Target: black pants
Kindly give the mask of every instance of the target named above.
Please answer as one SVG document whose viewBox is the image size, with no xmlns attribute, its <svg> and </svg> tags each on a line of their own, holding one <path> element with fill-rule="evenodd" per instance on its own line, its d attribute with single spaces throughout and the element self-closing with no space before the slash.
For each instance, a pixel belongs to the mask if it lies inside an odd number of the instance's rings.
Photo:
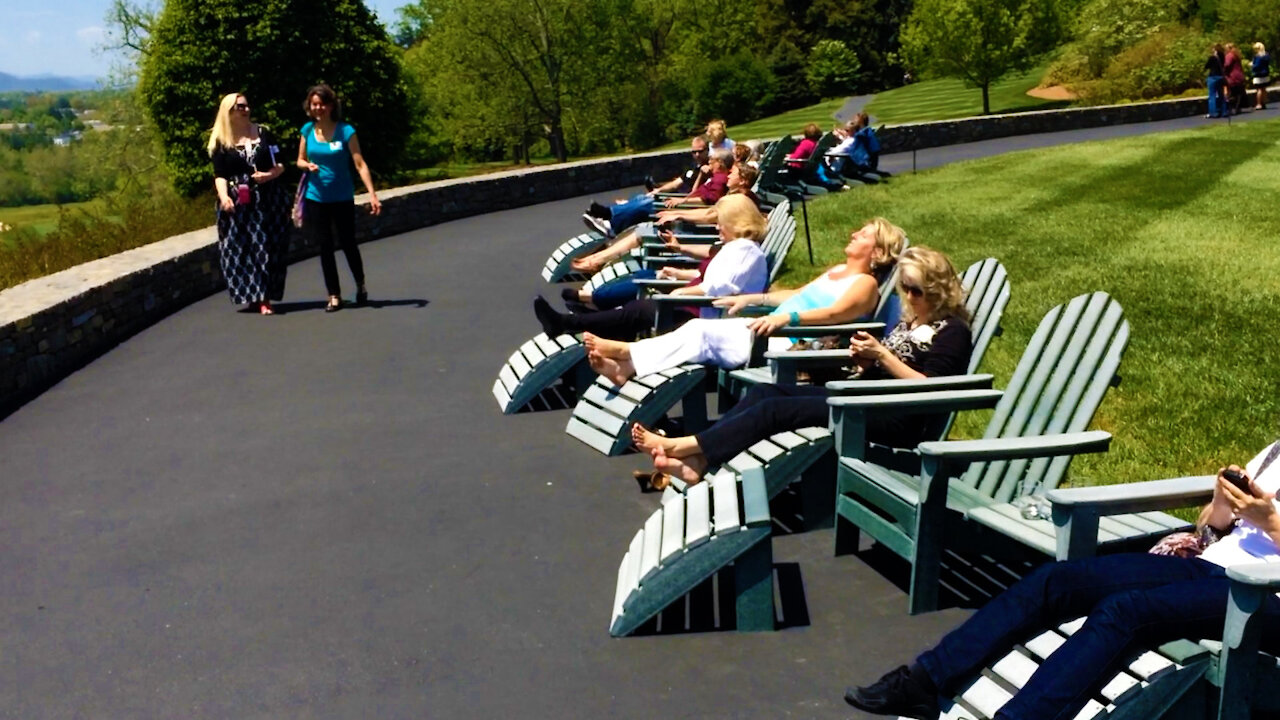
<svg viewBox="0 0 1280 720">
<path fill-rule="evenodd" d="M 627 302 L 619 307 L 594 312 L 574 313 L 564 319 L 564 332 L 575 333 L 587 331 L 604 338 L 625 341 L 632 341 L 642 334 L 648 332 L 654 325 L 658 310 L 657 303 L 649 299 L 640 299 Z M 673 313 L 673 318 L 676 325 L 682 324 L 693 316 L 687 312 L 676 308 Z"/>
<path fill-rule="evenodd" d="M 826 427 L 830 421 L 827 400 L 831 393 L 826 388 L 819 386 L 775 385 L 754 385 L 741 401 L 706 430 L 695 435 L 698 444 L 710 465 L 721 465 L 758 442 L 776 433 L 808 427 Z M 874 416 L 868 422 L 867 439 L 878 444 L 900 447 L 912 447 L 917 444 L 927 421 L 924 416 L 913 417 Z"/>
<path fill-rule="evenodd" d="M 363 287 L 365 280 L 362 259 L 355 241 L 354 224 L 354 200 L 326 203 L 307 200 L 304 209 L 304 226 L 312 242 L 318 246 L 326 290 L 330 296 L 340 296 L 340 286 L 334 253 L 335 236 L 343 251 L 357 287 Z"/>
</svg>

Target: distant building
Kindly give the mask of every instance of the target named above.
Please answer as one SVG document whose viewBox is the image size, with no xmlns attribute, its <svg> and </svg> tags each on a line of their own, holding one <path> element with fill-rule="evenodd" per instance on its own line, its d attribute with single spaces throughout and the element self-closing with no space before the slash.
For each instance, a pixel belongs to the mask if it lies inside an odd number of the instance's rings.
<svg viewBox="0 0 1280 720">
<path fill-rule="evenodd" d="M 31 123 L 0 123 L 0 132 L 29 131 L 33 129 L 35 126 Z"/>
</svg>

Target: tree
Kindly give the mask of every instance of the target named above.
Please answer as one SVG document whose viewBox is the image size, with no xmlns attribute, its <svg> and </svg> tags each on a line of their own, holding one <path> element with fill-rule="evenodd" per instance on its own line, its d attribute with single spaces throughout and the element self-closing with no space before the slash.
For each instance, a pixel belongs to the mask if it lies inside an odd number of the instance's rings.
<svg viewBox="0 0 1280 720">
<path fill-rule="evenodd" d="M 628 0 L 421 0 L 424 9 L 420 16 L 430 18 L 422 59 L 430 82 L 429 95 L 454 129 L 454 140 L 475 141 L 475 131 L 501 131 L 513 139 L 531 129 L 548 141 L 552 153 L 559 161 L 567 160 L 566 123 L 575 115 L 610 114 L 609 93 L 618 89 L 612 82 L 622 69 L 614 60 L 624 38 L 616 37 L 614 19 L 630 12 Z M 460 139 L 457 130 L 469 125 L 474 132 Z"/>
<path fill-rule="evenodd" d="M 395 170 L 412 124 L 398 50 L 361 0 L 330 0 L 318 17 L 315 3 L 304 0 L 261 0 L 249 4 L 236 0 L 168 0 L 160 14 L 148 22 L 144 37 L 132 36 L 141 58 L 139 96 L 163 143 L 166 164 L 179 191 L 190 196 L 210 186 L 209 162 L 204 148 L 220 96 L 234 91 L 246 94 L 254 108 L 254 119 L 272 127 L 282 139 L 297 138 L 296 129 L 306 121 L 301 108 L 303 91 L 315 82 L 328 82 L 343 100 L 345 116 L 358 128 L 362 149 L 373 169 L 383 173 Z M 293 143 L 285 142 L 286 158 L 293 158 Z"/>
<path fill-rule="evenodd" d="M 981 88 L 984 114 L 990 114 L 989 88 L 991 84 L 1013 69 L 1024 67 L 1035 56 L 1052 48 L 1061 35 L 1061 22 L 1053 0 L 917 0 L 902 33 L 902 50 L 910 66 L 925 73 L 962 79 L 967 86 Z"/>
<path fill-rule="evenodd" d="M 852 51 L 840 40 L 820 40 L 811 51 L 806 70 L 806 77 L 812 90 L 820 97 L 835 97 L 855 93 L 860 78 L 861 64 L 856 54 Z"/>
</svg>

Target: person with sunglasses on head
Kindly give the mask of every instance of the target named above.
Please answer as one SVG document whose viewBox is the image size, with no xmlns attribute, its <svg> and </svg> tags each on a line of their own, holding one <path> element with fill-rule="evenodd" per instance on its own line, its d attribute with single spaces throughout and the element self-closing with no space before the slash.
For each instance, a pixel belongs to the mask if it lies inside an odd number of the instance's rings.
<svg viewBox="0 0 1280 720">
<path fill-rule="evenodd" d="M 287 248 L 289 205 L 288 192 L 278 180 L 284 169 L 279 160 L 279 146 L 268 128 L 250 122 L 250 105 L 243 94 L 233 93 L 223 96 L 211 131 L 207 149 L 213 164 L 217 197 L 217 225 L 221 266 L 232 302 L 246 305 L 263 315 L 275 314 L 270 302 L 282 300 L 287 270 L 284 256 Z"/>
<path fill-rule="evenodd" d="M 920 378 L 966 373 L 973 346 L 961 283 L 949 259 L 944 254 L 920 245 L 905 250 L 897 262 L 900 271 L 897 289 L 904 303 L 900 321 L 882 341 L 862 331 L 851 338 L 850 351 L 856 377 L 865 379 Z M 806 427 L 827 427 L 829 415 L 827 399 L 832 393 L 823 386 L 761 384 L 750 389 L 741 401 L 708 429 L 695 435 L 667 438 L 636 424 L 632 428 L 632 439 L 638 449 L 651 455 L 656 472 L 648 479 L 653 489 L 663 489 L 673 475 L 689 483 L 699 482 L 709 469 L 720 466 L 756 443 L 776 433 Z M 933 416 L 873 416 L 866 431 L 869 442 L 896 447 L 915 447 Z"/>
<path fill-rule="evenodd" d="M 334 312 L 342 307 L 339 281 L 334 253 L 335 238 L 343 251 L 357 287 L 355 298 L 357 304 L 364 304 L 368 298 L 362 259 L 355 240 L 354 223 L 354 185 L 349 168 L 354 166 L 369 196 L 370 212 L 375 216 L 381 213 L 381 204 L 376 194 L 369 169 L 363 157 L 354 127 L 342 121 L 341 104 L 333 90 L 324 83 L 307 89 L 302 108 L 313 119 L 302 127 L 297 166 L 308 173 L 302 226 L 319 248 L 323 275 L 328 296 L 325 312 Z"/>
<path fill-rule="evenodd" d="M 722 368 L 738 367 L 749 361 L 756 338 L 768 338 L 769 349 L 784 349 L 794 342 L 771 336 L 782 327 L 851 322 L 874 311 L 880 294 L 877 274 L 885 272 L 901 254 L 905 238 L 902 229 L 878 216 L 852 232 L 844 249 L 845 262 L 832 267 L 801 288 L 776 290 L 721 298 L 712 302 L 732 317 L 691 320 L 674 331 L 635 342 L 614 341 L 585 331 L 583 338 L 589 364 L 594 371 L 619 387 L 635 376 L 647 375 L 688 363 L 706 363 Z M 762 305 L 776 308 L 771 314 L 759 317 L 735 317 L 746 308 Z"/>
</svg>

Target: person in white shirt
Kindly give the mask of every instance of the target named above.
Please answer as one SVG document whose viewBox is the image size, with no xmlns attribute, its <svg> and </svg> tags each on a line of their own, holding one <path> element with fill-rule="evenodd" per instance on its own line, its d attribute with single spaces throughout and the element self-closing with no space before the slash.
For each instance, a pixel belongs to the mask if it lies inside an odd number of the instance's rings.
<svg viewBox="0 0 1280 720">
<path fill-rule="evenodd" d="M 933 719 L 938 717 L 938 695 L 949 696 L 997 655 L 1039 630 L 1087 614 L 1087 622 L 1044 662 L 1017 694 L 996 713 L 995 718 L 1049 720 L 1073 718 L 1087 702 L 1091 688 L 1113 676 L 1133 648 L 1154 646 L 1179 638 L 1220 639 L 1223 631 L 1229 586 L 1225 567 L 1242 563 L 1280 562 L 1280 519 L 1275 496 L 1280 486 L 1280 440 L 1255 457 L 1244 470 L 1234 465 L 1219 471 L 1212 501 L 1200 513 L 1198 524 L 1224 537 L 1196 557 L 1148 554 L 1120 554 L 1042 565 L 982 608 L 930 650 L 922 653 L 911 667 L 901 666 L 869 686 L 849 689 L 844 697 L 849 704 L 871 713 Z M 1264 647 L 1280 645 L 1280 598 L 1269 596 L 1263 608 Z M 1228 471 L 1244 473 L 1246 491 L 1236 487 L 1227 477 Z"/>
<path fill-rule="evenodd" d="M 722 244 L 714 254 L 708 254 L 704 266 L 698 270 L 664 268 L 658 272 L 658 278 L 684 280 L 690 284 L 672 291 L 672 295 L 723 297 L 765 291 L 768 281 L 767 260 L 759 244 L 764 234 L 766 222 L 753 201 L 744 194 L 733 194 L 717 202 L 718 234 Z M 632 341 L 639 334 L 653 327 L 658 311 L 657 302 L 648 298 L 633 300 L 613 309 L 569 314 L 556 312 L 543 297 L 534 300 L 534 311 L 547 336 L 588 331 L 600 337 Z M 704 307 L 701 312 L 691 310 L 675 312 L 675 321 L 682 322 L 694 317 L 718 317 L 720 310 Z M 710 246 L 702 246 L 692 252 L 710 253 Z"/>
</svg>

